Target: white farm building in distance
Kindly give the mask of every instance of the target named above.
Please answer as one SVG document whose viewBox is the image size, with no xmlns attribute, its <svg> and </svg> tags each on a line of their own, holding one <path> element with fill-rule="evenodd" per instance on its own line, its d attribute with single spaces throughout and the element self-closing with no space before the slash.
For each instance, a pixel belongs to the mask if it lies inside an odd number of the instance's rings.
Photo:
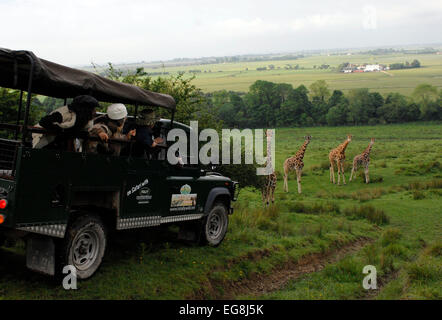
<svg viewBox="0 0 442 320">
<path fill-rule="evenodd" d="M 369 72 L 377 72 L 390 69 L 386 66 L 381 64 L 364 64 L 360 65 L 348 64 L 345 68 L 341 69 L 341 72 L 346 73 L 350 73 Z"/>
<path fill-rule="evenodd" d="M 381 69 L 382 67 L 378 64 L 374 64 L 372 65 L 366 65 L 364 69 L 364 72 L 380 71 L 383 69 Z"/>
</svg>

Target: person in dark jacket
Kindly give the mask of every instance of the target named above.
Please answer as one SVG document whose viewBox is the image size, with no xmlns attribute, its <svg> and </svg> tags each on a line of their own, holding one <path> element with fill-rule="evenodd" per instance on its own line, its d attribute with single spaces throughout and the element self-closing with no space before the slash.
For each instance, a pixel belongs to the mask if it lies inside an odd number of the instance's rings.
<svg viewBox="0 0 442 320">
<path fill-rule="evenodd" d="M 155 112 L 151 109 L 143 109 L 140 113 L 136 120 L 136 133 L 135 138 L 136 142 L 134 146 L 133 155 L 137 157 L 147 157 L 148 159 L 155 158 L 157 154 L 158 148 L 156 148 L 158 145 L 163 143 L 163 139 L 160 137 L 154 137 L 154 129 L 155 123 L 160 119 L 155 114 Z"/>
<path fill-rule="evenodd" d="M 93 125 L 93 119 L 99 104 L 97 100 L 91 96 L 87 95 L 81 95 L 74 98 L 71 104 L 59 108 L 55 110 L 48 115 L 42 118 L 36 126 L 43 128 L 55 134 L 32 134 L 33 139 L 32 144 L 33 148 L 47 148 L 74 151 L 74 145 L 73 141 L 76 136 L 83 134 L 87 137 L 87 132 Z"/>
</svg>

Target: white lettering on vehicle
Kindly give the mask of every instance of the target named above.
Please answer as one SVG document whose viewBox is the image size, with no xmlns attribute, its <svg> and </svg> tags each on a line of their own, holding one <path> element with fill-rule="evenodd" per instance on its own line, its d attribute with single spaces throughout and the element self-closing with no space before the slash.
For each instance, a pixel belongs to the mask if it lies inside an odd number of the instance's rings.
<svg viewBox="0 0 442 320">
<path fill-rule="evenodd" d="M 137 191 L 141 188 L 148 184 L 148 179 L 145 179 L 143 182 L 133 187 L 129 190 L 127 192 L 127 196 L 129 196 L 136 192 Z"/>
</svg>

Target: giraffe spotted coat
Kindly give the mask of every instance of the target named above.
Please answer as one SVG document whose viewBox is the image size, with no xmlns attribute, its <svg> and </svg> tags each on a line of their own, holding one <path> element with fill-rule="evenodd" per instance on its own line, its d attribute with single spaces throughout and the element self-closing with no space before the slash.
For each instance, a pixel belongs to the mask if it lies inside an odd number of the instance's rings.
<svg viewBox="0 0 442 320">
<path fill-rule="evenodd" d="M 302 170 L 304 166 L 303 160 L 305 153 L 307 147 L 311 140 L 311 135 L 305 137 L 305 141 L 298 151 L 295 155 L 286 159 L 284 163 L 284 190 L 288 193 L 288 175 L 291 171 L 295 170 L 297 177 L 298 189 L 298 193 L 301 193 L 301 182 Z"/>
<path fill-rule="evenodd" d="M 329 154 L 330 168 L 330 180 L 333 184 L 335 183 L 334 168 L 334 163 L 335 161 L 337 166 L 338 172 L 338 185 L 340 185 L 341 174 L 342 175 L 343 183 L 346 184 L 344 172 L 345 151 L 348 145 L 352 139 L 352 135 L 347 135 L 347 139 L 336 148 L 331 150 Z"/>
<path fill-rule="evenodd" d="M 350 178 L 350 182 L 352 179 L 359 167 L 364 167 L 365 178 L 365 182 L 369 184 L 369 173 L 370 153 L 375 140 L 376 139 L 372 138 L 367 148 L 360 154 L 355 156 L 353 160 L 353 165 L 351 174 Z"/>
</svg>

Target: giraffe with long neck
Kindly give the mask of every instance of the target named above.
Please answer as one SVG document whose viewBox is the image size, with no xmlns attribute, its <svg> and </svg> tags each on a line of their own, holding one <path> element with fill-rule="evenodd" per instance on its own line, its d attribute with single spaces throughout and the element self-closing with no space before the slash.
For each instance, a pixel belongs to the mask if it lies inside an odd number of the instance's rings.
<svg viewBox="0 0 442 320">
<path fill-rule="evenodd" d="M 336 148 L 331 150 L 329 154 L 330 168 L 330 180 L 333 184 L 335 183 L 334 166 L 334 162 L 336 162 L 338 171 L 338 185 L 340 185 L 340 179 L 342 174 L 343 183 L 346 184 L 344 172 L 345 151 L 348 145 L 352 139 L 352 135 L 347 135 L 347 139 Z"/>
<path fill-rule="evenodd" d="M 294 156 L 290 157 L 285 160 L 283 165 L 284 171 L 284 188 L 285 192 L 288 192 L 288 175 L 291 171 L 295 170 L 297 177 L 298 193 L 301 193 L 301 182 L 302 170 L 304 166 L 303 159 L 308 145 L 312 137 L 309 135 L 305 137 L 305 141 L 303 144 Z"/>
<path fill-rule="evenodd" d="M 368 185 L 369 181 L 369 173 L 370 153 L 373 145 L 375 141 L 375 138 L 371 138 L 371 140 L 369 144 L 365 150 L 360 154 L 355 156 L 353 160 L 353 165 L 351 175 L 349 181 L 352 181 L 353 176 L 357 170 L 359 165 L 364 167 L 365 179 L 365 181 Z"/>
<path fill-rule="evenodd" d="M 271 168 L 272 172 L 269 175 L 265 176 L 265 180 L 262 189 L 262 198 L 264 204 L 269 205 L 270 199 L 274 204 L 274 194 L 276 186 L 277 180 L 276 173 L 273 168 L 272 149 L 272 139 L 273 131 L 268 129 L 266 133 L 267 143 L 267 167 Z"/>
</svg>

